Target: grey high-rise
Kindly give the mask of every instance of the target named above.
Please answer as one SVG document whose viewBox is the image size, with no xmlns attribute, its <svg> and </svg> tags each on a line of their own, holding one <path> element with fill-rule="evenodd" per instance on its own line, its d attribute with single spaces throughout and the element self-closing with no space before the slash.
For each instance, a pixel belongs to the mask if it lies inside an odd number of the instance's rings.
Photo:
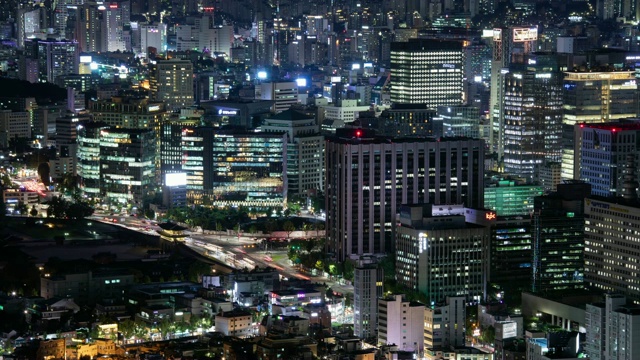
<svg viewBox="0 0 640 360">
<path fill-rule="evenodd" d="M 484 142 L 478 139 L 462 138 L 446 138 L 439 141 L 422 138 L 395 139 L 371 136 L 366 130 L 347 129 L 337 132 L 336 136 L 327 139 L 325 146 L 325 190 L 327 213 L 327 249 L 336 259 L 343 260 L 351 255 L 383 253 L 392 250 L 395 216 L 399 206 L 406 203 L 461 204 L 474 208 L 483 208 Z"/>
</svg>

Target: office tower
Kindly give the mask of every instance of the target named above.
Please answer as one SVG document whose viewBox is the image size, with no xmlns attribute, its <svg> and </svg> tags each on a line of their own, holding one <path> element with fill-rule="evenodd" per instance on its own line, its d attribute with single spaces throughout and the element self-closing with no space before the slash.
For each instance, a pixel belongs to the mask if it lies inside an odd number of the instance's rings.
<svg viewBox="0 0 640 360">
<path fill-rule="evenodd" d="M 612 294 L 605 294 L 605 301 L 601 303 L 587 304 L 585 314 L 586 341 L 584 350 L 589 359 L 597 360 L 616 359 L 635 359 L 640 350 L 640 308 L 636 305 L 627 305 L 627 299 L 624 295 Z"/>
<path fill-rule="evenodd" d="M 450 215 L 452 206 L 442 205 L 419 204 L 403 206 L 399 209 L 399 224 L 396 230 L 396 279 L 398 283 L 427 295 L 430 304 L 443 301 L 450 296 L 463 296 L 469 301 L 481 301 L 485 299 L 487 282 L 489 275 L 489 228 L 466 222 L 464 214 Z"/>
<path fill-rule="evenodd" d="M 248 132 L 229 129 L 225 130 L 207 127 L 198 127 L 192 131 L 186 131 L 183 137 L 183 160 L 190 168 L 183 170 L 194 179 L 201 178 L 200 183 L 192 182 L 186 185 L 201 189 L 188 192 L 188 200 L 191 205 L 222 206 L 242 206 L 261 209 L 272 207 L 284 207 L 287 196 L 287 186 L 286 161 L 287 157 L 286 134 Z"/>
<path fill-rule="evenodd" d="M 377 342 L 379 346 L 395 344 L 400 351 L 407 351 L 421 354 L 424 349 L 424 317 L 425 305 L 420 303 L 407 301 L 403 299 L 404 295 L 391 295 L 378 300 L 378 337 Z"/>
<path fill-rule="evenodd" d="M 8 148 L 12 139 L 20 138 L 23 139 L 31 139 L 31 121 L 30 112 L 24 111 L 0 110 L 0 145 L 4 148 Z"/>
<path fill-rule="evenodd" d="M 287 194 L 291 196 L 304 195 L 311 191 L 322 191 L 324 184 L 324 136 L 320 134 L 320 130 L 315 118 L 294 110 L 290 109 L 265 119 L 261 128 L 264 133 L 287 132 L 287 155 L 286 170 L 288 182 Z"/>
<path fill-rule="evenodd" d="M 193 77 L 193 64 L 187 60 L 169 59 L 171 60 L 157 60 L 155 64 L 151 64 L 150 75 L 151 99 L 158 101 L 163 101 L 166 105 L 167 110 L 175 110 L 193 105 L 194 98 Z"/>
<path fill-rule="evenodd" d="M 139 98 L 115 96 L 108 100 L 101 100 L 91 101 L 88 108 L 93 116 L 94 121 L 101 122 L 113 127 L 128 128 L 153 129 L 159 135 L 159 128 L 168 115 L 162 102 L 153 102 L 146 98 Z"/>
<path fill-rule="evenodd" d="M 532 270 L 532 237 L 531 218 L 528 214 L 523 216 L 497 216 L 495 220 L 491 224 L 491 228 L 490 265 L 491 263 L 489 282 L 504 291 L 507 296 L 519 294 L 523 291 L 527 291 L 531 289 Z"/>
<path fill-rule="evenodd" d="M 287 110 L 294 104 L 298 103 L 298 87 L 296 82 L 265 82 L 255 85 L 255 98 L 257 99 L 274 101 L 272 108 L 272 112 L 277 113 Z"/>
<path fill-rule="evenodd" d="M 409 42 L 395 42 L 391 44 L 391 103 L 424 103 L 429 108 L 435 108 L 439 106 L 452 106 L 464 104 L 464 58 L 462 42 L 454 41 L 445 41 L 418 39 L 410 39 Z"/>
<path fill-rule="evenodd" d="M 157 53 L 163 53 L 166 51 L 167 43 L 167 25 L 162 23 L 157 24 L 148 24 L 140 25 L 140 48 L 138 51 L 145 57 L 149 57 L 149 48 L 155 48 Z"/>
<path fill-rule="evenodd" d="M 557 185 L 562 182 L 562 167 L 560 162 L 548 162 L 539 168 L 539 172 L 538 181 L 543 188 L 543 191 L 547 193 L 550 192 L 555 192 L 557 189 Z"/>
<path fill-rule="evenodd" d="M 581 143 L 581 139 L 574 140 L 574 125 L 581 123 L 591 123 L 610 122 L 637 116 L 638 107 L 636 79 L 633 71 L 609 71 L 577 72 L 566 72 L 563 82 L 563 138 L 562 179 L 580 179 L 580 168 L 573 165 L 579 164 L 580 155 L 574 148 Z"/>
<path fill-rule="evenodd" d="M 513 27 L 511 28 L 497 28 L 493 30 L 493 56 L 491 64 L 491 84 L 490 107 L 490 115 L 492 127 L 490 135 L 490 141 L 489 148 L 492 153 L 498 153 L 499 158 L 503 158 L 504 148 L 504 137 L 505 121 L 503 117 L 505 101 L 505 80 L 504 76 L 507 72 L 510 65 L 514 63 L 524 63 L 524 55 L 536 50 L 537 35 L 537 27 Z"/>
<path fill-rule="evenodd" d="M 368 339 L 372 337 L 376 337 L 378 329 L 378 300 L 383 294 L 383 284 L 384 276 L 383 269 L 377 266 L 377 259 L 373 256 L 362 256 L 356 261 L 356 265 L 354 269 L 354 279 L 353 283 L 354 289 L 354 335 L 364 339 Z"/>
<path fill-rule="evenodd" d="M 438 141 L 427 139 L 393 139 L 373 136 L 369 131 L 357 129 L 338 129 L 335 136 L 327 139 L 325 145 L 325 196 L 327 207 L 327 250 L 341 261 L 353 254 L 382 253 L 393 249 L 390 245 L 393 238 L 395 214 L 400 204 L 421 202 L 435 204 L 463 204 L 475 208 L 483 208 L 484 156 L 484 144 L 483 140 L 450 138 Z"/>
<path fill-rule="evenodd" d="M 102 19 L 102 50 L 106 52 L 125 51 L 131 51 L 131 42 L 127 43 L 124 30 L 124 25 L 129 26 L 130 20 L 130 4 L 128 0 L 123 2 L 110 2 L 105 4 L 106 8 L 103 12 Z"/>
<path fill-rule="evenodd" d="M 38 78 L 39 82 L 49 82 L 54 83 L 57 77 L 69 74 L 78 74 L 79 54 L 78 43 L 74 41 L 60 40 L 61 41 L 53 40 L 25 39 L 25 60 L 33 60 L 37 64 Z"/>
<path fill-rule="evenodd" d="M 575 127 L 576 141 L 581 140 L 581 144 L 576 143 L 576 152 L 580 151 L 579 164 L 573 165 L 580 168 L 580 179 L 591 184 L 592 194 L 606 197 L 611 196 L 621 196 L 624 184 L 622 168 L 626 165 L 628 155 L 632 155 L 634 159 L 640 158 L 640 148 L 637 143 L 640 139 L 640 122 L 630 121 L 632 122 L 622 122 L 594 124 L 581 124 Z"/>
<path fill-rule="evenodd" d="M 79 44 L 79 49 L 84 52 L 98 52 L 102 51 L 103 41 L 102 37 L 103 29 L 103 12 L 98 9 L 98 4 L 91 2 L 87 2 L 82 5 L 79 5 L 77 14 L 75 36 Z"/>
<path fill-rule="evenodd" d="M 437 114 L 433 108 L 428 108 L 426 104 L 392 104 L 390 108 L 383 110 L 379 118 L 379 125 L 378 132 L 380 135 L 392 137 L 423 136 L 438 136 L 438 130 L 435 125 L 434 120 Z"/>
<path fill-rule="evenodd" d="M 217 53 L 229 55 L 233 43 L 234 37 L 233 26 L 226 25 L 220 26 L 215 25 L 213 17 L 208 15 L 203 16 L 187 17 L 187 24 L 181 24 L 176 26 L 176 49 L 179 51 L 196 50 L 206 52 L 213 56 Z"/>
<path fill-rule="evenodd" d="M 575 182 L 559 184 L 557 192 L 549 195 L 534 198 L 533 229 L 533 292 L 544 292 L 556 290 L 562 290 L 583 289 L 584 282 L 584 200 L 591 192 L 591 185 L 583 182 L 575 181 Z"/>
<path fill-rule="evenodd" d="M 640 279 L 637 268 L 640 261 L 640 250 L 636 249 L 637 236 L 634 229 L 640 225 L 640 205 L 636 199 L 594 197 L 586 200 L 585 207 L 586 224 L 585 229 L 585 280 L 587 286 L 603 290 L 608 292 L 622 294 L 637 302 L 640 301 Z"/>
<path fill-rule="evenodd" d="M 437 117 L 442 119 L 442 135 L 448 137 L 463 137 L 480 138 L 479 130 L 480 116 L 479 109 L 474 106 L 439 106 L 437 109 Z"/>
<path fill-rule="evenodd" d="M 540 54 L 527 54 L 526 59 L 526 64 L 513 64 L 509 66 L 508 73 L 504 75 L 504 111 L 503 115 L 504 135 L 504 172 L 532 181 L 539 167 L 546 162 L 556 162 L 561 160 L 562 108 L 562 100 L 561 75 L 556 55 Z"/>
<path fill-rule="evenodd" d="M 501 216 L 530 215 L 533 210 L 533 199 L 537 196 L 543 195 L 543 191 L 542 186 L 520 183 L 515 180 L 501 179 L 486 186 L 484 190 L 484 197 L 485 207 L 495 211 L 497 216 Z"/>
<path fill-rule="evenodd" d="M 143 129 L 120 129 L 94 122 L 82 124 L 78 131 L 78 165 L 77 169 L 80 180 L 80 188 L 83 194 L 90 198 L 100 199 L 109 205 L 124 204 L 134 204 L 141 207 L 143 199 L 155 189 L 155 166 L 156 148 L 155 135 L 153 130 Z"/>
<path fill-rule="evenodd" d="M 17 15 L 16 24 L 17 42 L 18 48 L 24 48 L 24 40 L 29 37 L 33 37 L 35 34 L 40 32 L 40 18 L 42 13 L 40 9 L 31 10 L 27 9 L 17 9 Z"/>
<path fill-rule="evenodd" d="M 447 297 L 445 302 L 431 305 L 425 308 L 424 315 L 424 349 L 458 348 L 465 345 L 466 304 L 466 297 Z"/>
</svg>

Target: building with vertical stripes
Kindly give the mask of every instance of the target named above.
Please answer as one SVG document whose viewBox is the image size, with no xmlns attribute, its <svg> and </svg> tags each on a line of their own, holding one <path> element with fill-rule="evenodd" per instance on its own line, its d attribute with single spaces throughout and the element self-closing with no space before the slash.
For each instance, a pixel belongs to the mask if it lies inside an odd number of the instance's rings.
<svg viewBox="0 0 640 360">
<path fill-rule="evenodd" d="M 421 138 L 393 139 L 386 137 L 375 137 L 369 131 L 360 129 L 338 129 L 336 135 L 327 139 L 325 145 L 325 196 L 327 212 L 327 250 L 341 261 L 352 255 L 372 254 L 392 251 L 396 212 L 401 204 L 414 203 L 447 204 L 463 204 L 468 207 L 482 208 L 484 204 L 483 192 L 484 182 L 484 140 L 468 138 L 444 138 L 440 140 Z"/>
</svg>

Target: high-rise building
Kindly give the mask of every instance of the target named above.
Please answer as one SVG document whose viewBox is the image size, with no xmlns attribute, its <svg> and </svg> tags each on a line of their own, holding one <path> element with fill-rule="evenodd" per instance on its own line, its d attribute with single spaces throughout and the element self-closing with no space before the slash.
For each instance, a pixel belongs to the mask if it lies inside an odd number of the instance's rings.
<svg viewBox="0 0 640 360">
<path fill-rule="evenodd" d="M 403 300 L 403 295 L 391 295 L 378 300 L 378 308 L 377 312 L 378 322 L 378 337 L 377 342 L 379 346 L 395 344 L 399 350 L 417 353 L 422 353 L 424 346 L 424 317 L 425 305 L 420 303 L 407 301 Z"/>
<path fill-rule="evenodd" d="M 78 74 L 79 54 L 78 43 L 74 41 L 58 40 L 25 39 L 25 60 L 31 59 L 37 62 L 38 80 L 42 82 L 49 82 L 54 83 L 57 77 L 69 74 Z"/>
<path fill-rule="evenodd" d="M 580 168 L 580 179 L 590 184 L 593 195 L 608 197 L 621 196 L 624 184 L 623 173 L 622 169 L 627 162 L 628 155 L 633 156 L 635 160 L 640 158 L 640 122 L 633 121 L 629 122 L 623 122 L 592 124 L 580 124 L 575 127 L 576 141 L 581 140 L 581 144 L 576 143 L 576 152 L 580 153 L 578 164 L 574 165 Z"/>
<path fill-rule="evenodd" d="M 287 161 L 286 168 L 288 183 L 287 195 L 291 196 L 306 194 L 309 190 L 322 191 L 324 184 L 324 136 L 320 134 L 319 127 L 315 118 L 294 110 L 290 109 L 263 120 L 262 131 L 266 133 L 287 132 Z"/>
<path fill-rule="evenodd" d="M 446 138 L 439 141 L 419 138 L 394 139 L 374 136 L 368 131 L 359 129 L 338 129 L 335 136 L 327 139 L 325 145 L 325 195 L 327 207 L 327 249 L 338 259 L 343 260 L 351 255 L 383 253 L 392 249 L 395 214 L 401 204 L 421 202 L 435 204 L 464 204 L 469 207 L 482 208 L 484 204 L 483 192 L 484 174 L 484 141 L 465 138 Z"/>
<path fill-rule="evenodd" d="M 435 136 L 439 135 L 439 129 L 436 127 L 434 119 L 437 115 L 434 109 L 428 108 L 426 104 L 392 104 L 390 108 L 383 110 L 379 118 L 378 134 L 386 136 L 393 137 L 428 136 Z"/>
<path fill-rule="evenodd" d="M 176 26 L 176 50 L 181 51 L 196 50 L 210 53 L 212 56 L 215 53 L 230 55 L 234 37 L 233 26 L 227 25 L 218 26 L 214 24 L 213 16 L 205 15 L 200 17 L 189 17 L 186 24 L 181 24 Z"/>
<path fill-rule="evenodd" d="M 524 55 L 536 51 L 536 46 L 538 35 L 538 31 L 537 27 L 513 27 L 511 28 L 497 28 L 493 30 L 493 56 L 491 66 L 491 80 L 490 113 L 492 127 L 490 135 L 490 142 L 489 147 L 491 152 L 496 153 L 502 158 L 504 151 L 504 139 L 505 121 L 504 116 L 505 94 L 505 79 L 504 75 L 508 73 L 508 69 L 511 64 L 524 62 Z"/>
<path fill-rule="evenodd" d="M 563 138 L 562 179 L 580 179 L 580 169 L 574 165 L 579 164 L 580 153 L 574 148 L 581 143 L 581 139 L 574 137 L 574 125 L 582 123 L 598 123 L 615 121 L 638 116 L 637 84 L 634 71 L 621 71 L 566 72 L 563 82 Z"/>
<path fill-rule="evenodd" d="M 480 301 L 485 299 L 489 272 L 489 228 L 477 224 L 467 223 L 464 214 L 450 215 L 454 212 L 453 206 L 422 204 L 402 206 L 399 210 L 399 224 L 396 231 L 396 248 L 395 257 L 397 282 L 409 288 L 420 292 L 426 295 L 430 303 L 438 303 L 450 296 L 463 296 L 469 301 Z"/>
<path fill-rule="evenodd" d="M 441 106 L 437 108 L 437 117 L 442 119 L 442 136 L 451 137 L 456 137 L 458 136 L 476 138 L 480 138 L 479 126 L 480 122 L 480 116 L 479 109 L 474 106 Z"/>
<path fill-rule="evenodd" d="M 515 293 L 519 294 L 523 291 L 527 291 L 531 289 L 532 270 L 532 238 L 533 238 L 531 217 L 528 215 L 523 216 L 497 216 L 495 220 L 491 225 L 490 266 L 490 273 L 489 282 L 505 292 L 508 296 Z"/>
<path fill-rule="evenodd" d="M 356 265 L 354 269 L 354 335 L 364 339 L 366 339 L 377 336 L 378 324 L 378 298 L 382 297 L 383 293 L 383 285 L 384 275 L 382 267 L 378 266 L 375 256 L 362 256 L 356 261 Z"/>
<path fill-rule="evenodd" d="M 508 69 L 508 73 L 504 74 L 504 111 L 502 115 L 504 130 L 504 172 L 527 179 L 532 181 L 539 167 L 546 162 L 557 162 L 561 160 L 562 148 L 561 144 L 562 126 L 562 100 L 561 75 L 556 55 L 552 54 L 529 54 L 525 56 L 526 63 L 511 64 Z"/>
<path fill-rule="evenodd" d="M 425 39 L 411 39 L 407 42 L 395 42 L 391 44 L 391 103 L 424 103 L 429 108 L 435 108 L 439 106 L 452 106 L 464 104 L 464 56 L 462 42 L 454 41 L 444 41 Z"/>
<path fill-rule="evenodd" d="M 105 4 L 105 9 L 102 15 L 102 50 L 106 52 L 125 51 L 131 51 L 130 37 L 128 42 L 125 33 L 125 25 L 129 26 L 130 20 L 130 1 L 123 1 L 121 2 L 109 2 Z"/>
<path fill-rule="evenodd" d="M 187 60 L 169 59 L 171 60 L 157 60 L 156 63 L 151 65 L 150 74 L 151 98 L 153 100 L 165 102 L 167 109 L 171 110 L 175 110 L 193 105 L 194 99 L 193 74 L 193 64 Z"/>
<path fill-rule="evenodd" d="M 255 86 L 255 98 L 257 99 L 274 101 L 272 108 L 272 112 L 277 113 L 287 110 L 293 105 L 298 102 L 298 87 L 296 82 L 263 82 Z"/>
<path fill-rule="evenodd" d="M 466 305 L 467 301 L 465 297 L 447 297 L 443 303 L 433 304 L 425 308 L 424 315 L 424 349 L 440 349 L 459 348 L 465 345 Z"/>
<path fill-rule="evenodd" d="M 584 200 L 591 192 L 591 186 L 585 182 L 577 182 L 558 184 L 556 193 L 534 198 L 534 211 L 532 220 L 533 238 L 533 292 L 543 292 L 555 290 L 572 290 L 584 288 Z"/>
<path fill-rule="evenodd" d="M 29 112 L 25 111 L 0 110 L 0 146 L 7 148 L 12 140 L 18 138 L 27 139 L 31 139 L 31 117 Z"/>
<path fill-rule="evenodd" d="M 485 207 L 495 211 L 497 216 L 503 216 L 528 215 L 532 213 L 534 207 L 533 202 L 534 197 L 543 195 L 543 191 L 542 186 L 526 184 L 517 184 L 515 180 L 500 180 L 485 187 L 484 192 L 484 197 Z"/>
<path fill-rule="evenodd" d="M 75 36 L 79 44 L 79 49 L 84 52 L 98 52 L 102 51 L 103 12 L 98 9 L 98 4 L 93 2 L 86 2 L 78 7 L 76 23 Z"/>
<path fill-rule="evenodd" d="M 640 237 L 635 231 L 640 225 L 640 204 L 636 199 L 591 197 L 585 201 L 585 277 L 586 285 L 590 287 L 613 293 L 623 294 L 636 302 L 640 302 L 640 278 L 638 274 L 638 268 L 640 261 L 640 252 L 637 245 Z"/>
<path fill-rule="evenodd" d="M 586 341 L 584 350 L 589 359 L 597 360 L 620 359 L 634 359 L 636 354 L 640 353 L 640 309 L 637 305 L 633 306 L 628 306 L 626 296 L 615 294 L 606 294 L 604 303 L 587 304 L 585 314 Z"/>
<path fill-rule="evenodd" d="M 562 182 L 562 166 L 560 162 L 548 162 L 539 168 L 538 181 L 543 188 L 543 191 L 547 192 L 555 192 L 557 189 L 557 185 Z"/>
<path fill-rule="evenodd" d="M 138 50 L 143 56 L 147 57 L 149 53 L 149 48 L 155 48 L 158 53 L 165 53 L 167 46 L 167 25 L 163 23 L 157 24 L 148 24 L 140 25 L 140 49 Z"/>
<path fill-rule="evenodd" d="M 96 123 L 87 123 L 79 130 L 78 139 L 78 173 L 80 177 L 81 189 L 88 197 L 99 197 L 106 203 L 110 205 L 121 204 L 135 204 L 141 207 L 143 199 L 155 190 L 156 158 L 156 143 L 154 131 L 149 129 L 126 129 L 110 127 Z"/>
<path fill-rule="evenodd" d="M 242 206 L 261 209 L 284 206 L 287 196 L 287 175 L 285 170 L 287 166 L 287 134 L 237 131 L 232 129 L 224 130 L 208 127 L 199 127 L 192 130 L 186 128 L 183 132 L 183 162 L 188 168 L 183 167 L 188 176 L 188 187 L 196 189 L 187 193 L 189 204 L 212 206 Z"/>
</svg>

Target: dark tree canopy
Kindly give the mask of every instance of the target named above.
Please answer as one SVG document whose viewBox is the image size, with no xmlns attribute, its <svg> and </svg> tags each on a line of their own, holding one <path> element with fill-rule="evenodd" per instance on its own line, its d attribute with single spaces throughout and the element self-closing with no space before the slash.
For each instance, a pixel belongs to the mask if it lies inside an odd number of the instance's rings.
<svg viewBox="0 0 640 360">
<path fill-rule="evenodd" d="M 66 90 L 51 83 L 31 83 L 27 81 L 15 79 L 0 77 L 0 97 L 35 97 L 38 103 L 45 102 L 55 102 L 65 100 L 67 96 Z"/>
</svg>

